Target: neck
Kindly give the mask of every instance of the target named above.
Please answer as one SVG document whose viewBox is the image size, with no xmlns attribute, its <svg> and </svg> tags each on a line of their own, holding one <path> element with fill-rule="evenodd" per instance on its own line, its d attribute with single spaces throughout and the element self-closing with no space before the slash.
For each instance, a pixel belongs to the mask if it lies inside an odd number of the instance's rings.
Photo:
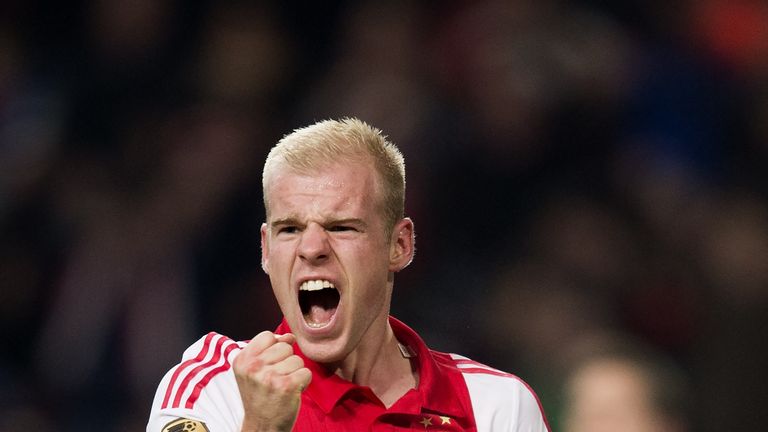
<svg viewBox="0 0 768 432">
<path fill-rule="evenodd" d="M 403 357 L 398 346 L 398 342 L 388 321 L 388 317 L 384 316 L 383 324 L 374 323 L 367 336 L 358 348 L 334 368 L 337 375 L 358 385 L 369 387 L 387 408 L 392 405 L 409 390 L 417 386 L 417 376 L 409 359 Z M 378 332 L 373 327 L 379 327 Z"/>
</svg>

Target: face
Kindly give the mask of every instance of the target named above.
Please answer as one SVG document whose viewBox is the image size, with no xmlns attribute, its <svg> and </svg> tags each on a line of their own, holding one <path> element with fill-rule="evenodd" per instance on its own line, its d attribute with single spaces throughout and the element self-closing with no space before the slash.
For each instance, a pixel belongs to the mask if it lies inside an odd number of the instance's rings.
<svg viewBox="0 0 768 432">
<path fill-rule="evenodd" d="M 361 163 L 337 163 L 311 174 L 298 174 L 284 167 L 278 168 L 269 181 L 266 189 L 270 209 L 267 222 L 261 228 L 263 267 L 269 275 L 276 298 L 304 354 L 312 360 L 322 363 L 340 362 L 362 345 L 383 335 L 386 328 L 394 273 L 409 264 L 413 251 L 413 224 L 408 218 L 399 221 L 388 236 L 376 191 L 376 178 L 370 165 Z"/>
<path fill-rule="evenodd" d="M 667 424 L 651 405 L 650 390 L 639 371 L 623 363 L 607 361 L 593 364 L 580 371 L 571 382 L 570 397 L 572 404 L 566 417 L 566 432 L 604 432 L 614 431 L 637 432 L 667 432 L 676 430 L 672 424 Z"/>
</svg>

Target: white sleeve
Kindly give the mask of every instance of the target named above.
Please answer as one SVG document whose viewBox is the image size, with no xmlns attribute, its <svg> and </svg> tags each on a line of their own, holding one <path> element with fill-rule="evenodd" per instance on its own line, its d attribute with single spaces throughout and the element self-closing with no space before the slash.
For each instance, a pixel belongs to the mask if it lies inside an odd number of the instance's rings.
<svg viewBox="0 0 768 432">
<path fill-rule="evenodd" d="M 244 345 L 216 333 L 209 333 L 189 347 L 184 353 L 181 362 L 166 373 L 159 385 L 153 401 L 146 432 L 161 432 L 182 430 L 168 426 L 180 419 L 193 420 L 198 427 L 190 430 L 218 432 L 239 432 L 242 425 L 243 407 L 236 381 L 231 366 L 233 360 Z M 205 424 L 205 430 L 198 424 Z"/>
<path fill-rule="evenodd" d="M 478 431 L 499 432 L 549 432 L 548 425 L 538 398 L 530 387 L 518 377 L 470 360 L 464 357 L 453 354 L 452 357 L 460 363 L 456 365 L 462 373 L 466 383 Z"/>
<path fill-rule="evenodd" d="M 471 401 L 474 415 L 478 431 L 507 432 L 548 432 L 548 428 L 537 399 L 528 387 L 518 379 L 509 377 L 501 377 L 476 373 L 464 375 Z"/>
</svg>

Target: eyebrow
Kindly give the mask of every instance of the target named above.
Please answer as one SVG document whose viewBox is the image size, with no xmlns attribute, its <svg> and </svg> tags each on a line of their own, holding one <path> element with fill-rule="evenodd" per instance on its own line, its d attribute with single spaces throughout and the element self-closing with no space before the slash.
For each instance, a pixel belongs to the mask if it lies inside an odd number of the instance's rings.
<svg viewBox="0 0 768 432">
<path fill-rule="evenodd" d="M 273 227 L 285 225 L 300 225 L 300 223 L 297 218 L 293 217 L 287 217 L 289 218 L 284 218 L 275 220 L 270 223 L 270 226 Z"/>
<path fill-rule="evenodd" d="M 361 219 L 357 218 L 350 218 L 334 219 L 330 218 L 322 221 L 321 225 L 325 226 L 334 225 L 353 225 L 358 226 L 363 228 L 367 228 L 367 224 Z M 296 217 L 287 217 L 285 218 L 277 219 L 271 222 L 269 226 L 274 227 L 289 225 L 305 225 Z"/>
<path fill-rule="evenodd" d="M 326 224 L 333 225 L 353 225 L 365 228 L 368 226 L 362 219 L 354 218 L 348 218 L 344 219 L 329 220 Z"/>
</svg>

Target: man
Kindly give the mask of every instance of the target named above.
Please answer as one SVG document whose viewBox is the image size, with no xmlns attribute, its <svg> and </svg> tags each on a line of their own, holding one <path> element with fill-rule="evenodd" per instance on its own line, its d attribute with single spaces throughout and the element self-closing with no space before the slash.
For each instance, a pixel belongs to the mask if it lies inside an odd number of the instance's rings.
<svg viewBox="0 0 768 432">
<path fill-rule="evenodd" d="M 168 372 L 160 384 L 152 408 L 147 431 L 335 431 L 388 430 L 476 431 L 547 431 L 547 424 L 536 397 L 527 385 L 514 376 L 458 356 L 430 351 L 415 332 L 389 315 L 394 274 L 406 267 L 414 256 L 414 224 L 404 216 L 405 174 L 403 156 L 378 130 L 357 119 L 323 121 L 286 135 L 271 151 L 264 166 L 263 181 L 266 222 L 261 226 L 262 264 L 285 319 L 275 332 L 262 332 L 245 344 L 211 332 L 186 350 L 183 361 Z"/>
<path fill-rule="evenodd" d="M 688 419 L 690 393 L 686 376 L 675 364 L 654 349 L 632 342 L 630 337 L 623 335 L 617 338 L 610 337 L 589 339 L 579 348 L 582 352 L 578 353 L 565 381 L 564 394 L 564 432 L 605 432 L 622 431 L 645 432 L 684 432 L 689 430 Z"/>
</svg>

